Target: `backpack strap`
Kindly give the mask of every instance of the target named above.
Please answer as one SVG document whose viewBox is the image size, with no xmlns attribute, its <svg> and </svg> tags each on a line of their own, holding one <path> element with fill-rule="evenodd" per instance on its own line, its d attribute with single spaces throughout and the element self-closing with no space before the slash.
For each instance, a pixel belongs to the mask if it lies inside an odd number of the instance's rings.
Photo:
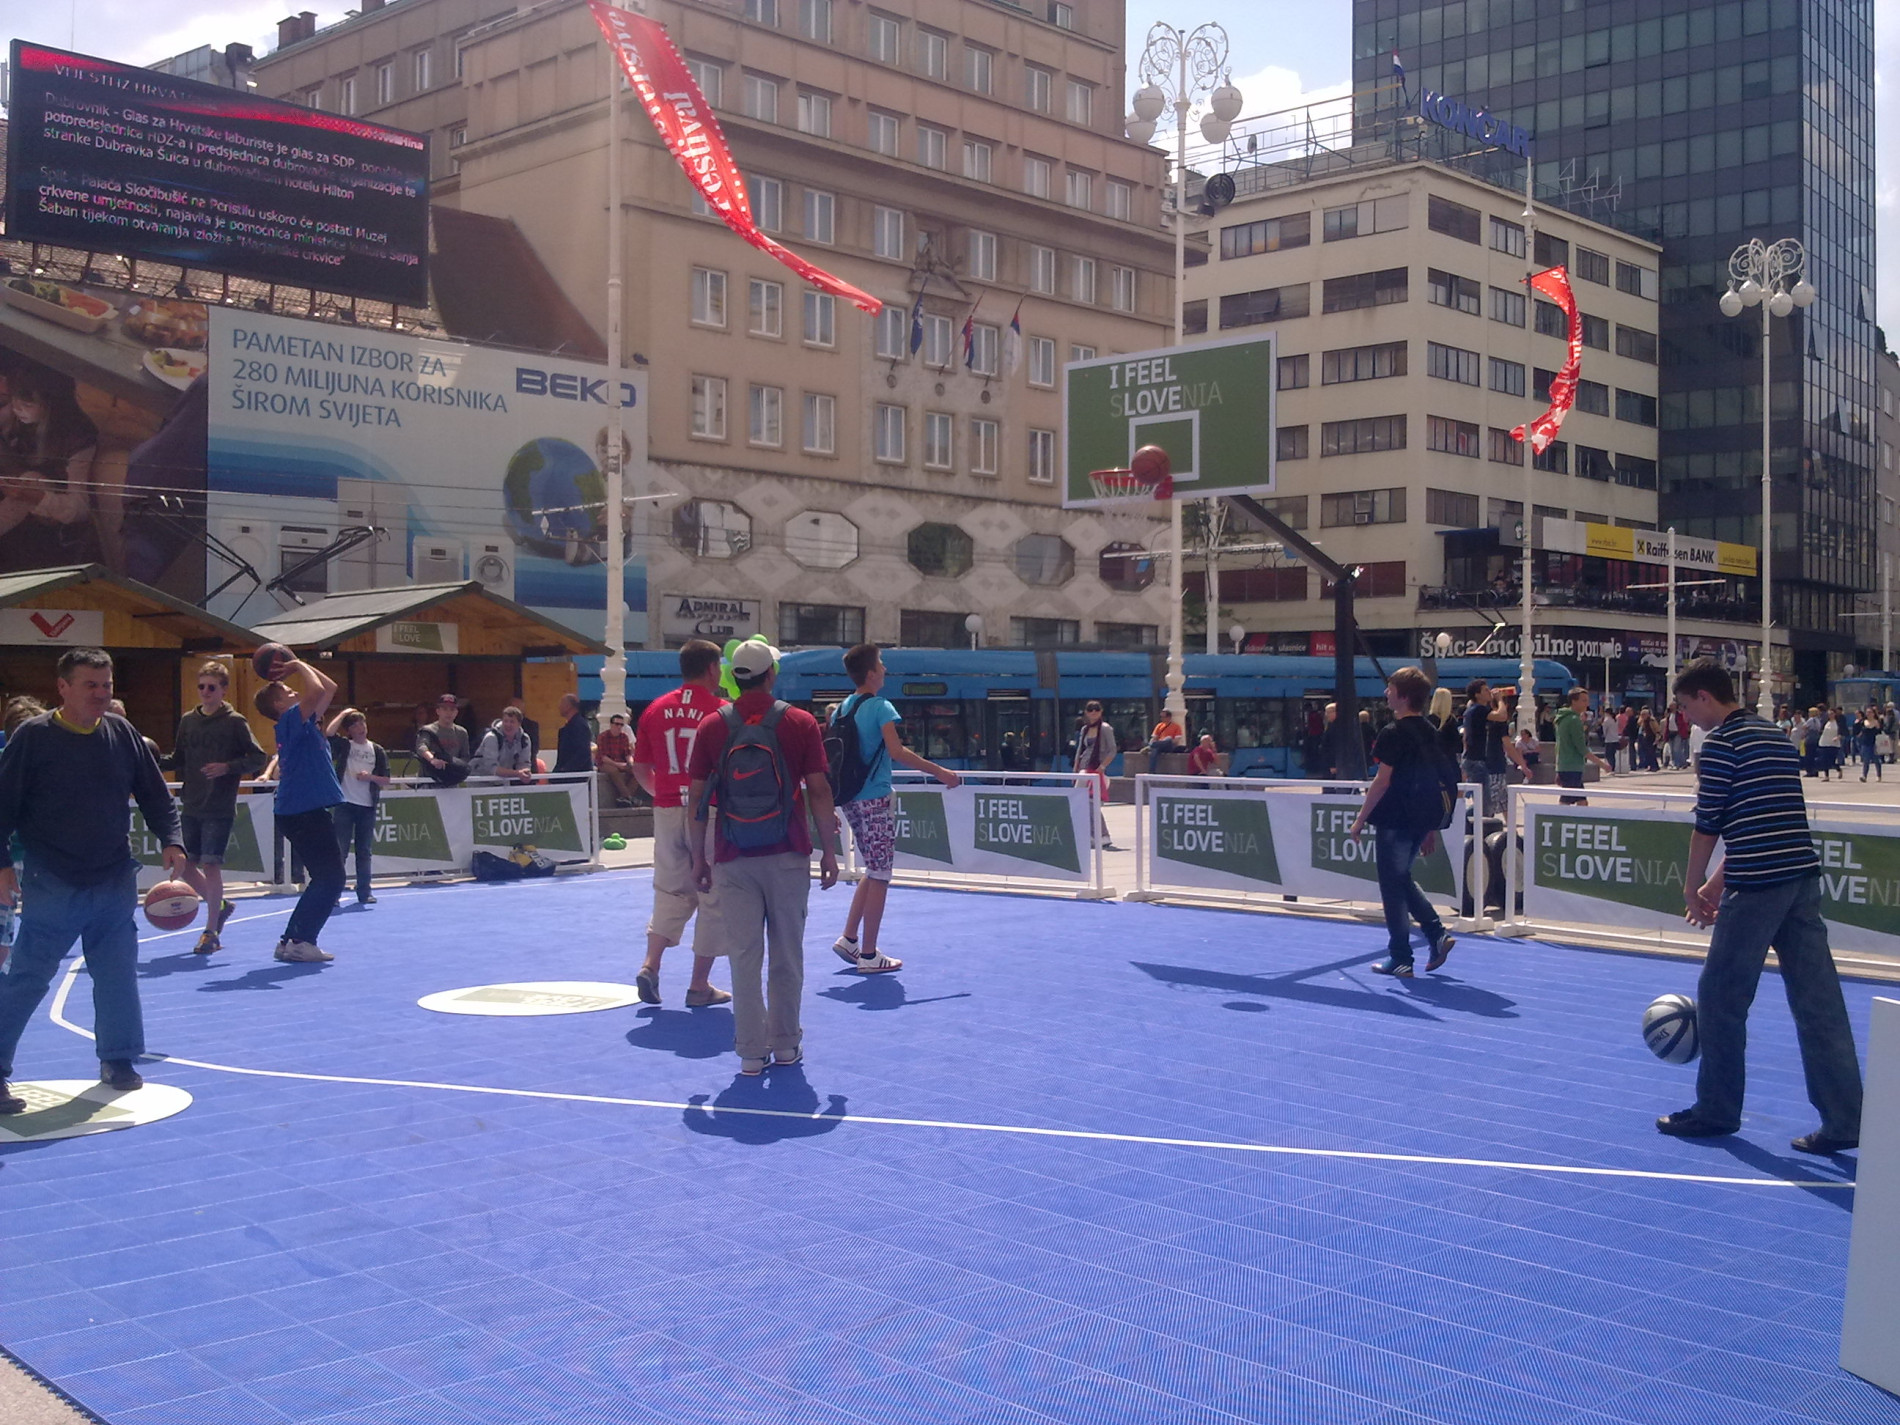
<svg viewBox="0 0 1900 1425">
<path fill-rule="evenodd" d="M 707 820 L 719 779 L 716 763 L 714 774 L 705 781 L 703 793 L 694 815 L 693 820 L 702 822 Z M 733 733 L 744 724 L 737 713 L 735 704 L 727 703 L 716 712 L 726 731 L 728 747 Z"/>
</svg>

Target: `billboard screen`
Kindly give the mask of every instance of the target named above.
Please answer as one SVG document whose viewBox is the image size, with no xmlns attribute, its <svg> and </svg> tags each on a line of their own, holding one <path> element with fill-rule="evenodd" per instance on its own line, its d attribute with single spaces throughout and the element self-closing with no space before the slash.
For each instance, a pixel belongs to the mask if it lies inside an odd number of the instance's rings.
<svg viewBox="0 0 1900 1425">
<path fill-rule="evenodd" d="M 6 218 L 10 238 L 159 260 L 291 286 L 419 306 L 427 304 L 428 152 L 424 137 L 350 118 L 17 40 L 12 45 Z"/>
</svg>

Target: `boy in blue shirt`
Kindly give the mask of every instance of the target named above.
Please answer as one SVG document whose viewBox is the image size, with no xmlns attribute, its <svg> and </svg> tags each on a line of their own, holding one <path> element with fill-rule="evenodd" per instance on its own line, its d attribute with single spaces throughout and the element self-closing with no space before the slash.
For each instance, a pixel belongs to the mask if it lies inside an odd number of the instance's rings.
<svg viewBox="0 0 1900 1425">
<path fill-rule="evenodd" d="M 841 806 L 866 870 L 853 897 L 844 932 L 833 945 L 834 952 L 863 975 L 900 970 L 903 962 L 880 952 L 878 938 L 894 865 L 896 831 L 892 776 L 893 762 L 927 774 L 951 789 L 959 784 L 959 776 L 904 746 L 896 726 L 902 718 L 892 703 L 880 695 L 887 675 L 878 646 L 866 643 L 849 649 L 843 661 L 857 691 L 833 713 L 834 721 L 843 717 L 855 718 L 858 744 L 870 762 L 869 774 L 856 797 Z"/>
<path fill-rule="evenodd" d="M 260 714 L 274 721 L 278 753 L 278 778 L 274 806 L 276 826 L 302 860 L 308 876 L 307 886 L 293 911 L 273 958 L 286 962 L 326 962 L 335 958 L 315 943 L 345 888 L 346 874 L 331 809 L 345 800 L 323 728 L 323 718 L 337 690 L 335 682 L 302 660 L 277 663 L 272 682 L 257 692 L 254 703 Z M 300 686 L 292 688 L 280 680 L 292 676 Z"/>
</svg>

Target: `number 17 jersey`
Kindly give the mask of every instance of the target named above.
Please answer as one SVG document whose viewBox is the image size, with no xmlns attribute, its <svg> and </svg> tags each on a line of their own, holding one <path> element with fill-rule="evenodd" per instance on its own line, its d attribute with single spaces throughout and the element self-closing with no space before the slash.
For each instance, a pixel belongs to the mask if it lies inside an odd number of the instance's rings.
<svg viewBox="0 0 1900 1425">
<path fill-rule="evenodd" d="M 653 768 L 656 807 L 685 806 L 690 786 L 689 766 L 695 736 L 701 723 L 725 705 L 726 700 L 718 694 L 690 684 L 674 690 L 653 701 L 641 714 L 637 723 L 633 760 Z"/>
</svg>

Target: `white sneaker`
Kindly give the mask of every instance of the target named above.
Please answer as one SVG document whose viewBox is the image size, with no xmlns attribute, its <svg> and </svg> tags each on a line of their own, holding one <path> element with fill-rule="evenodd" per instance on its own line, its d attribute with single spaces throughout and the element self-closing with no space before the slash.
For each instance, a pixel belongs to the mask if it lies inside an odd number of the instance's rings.
<svg viewBox="0 0 1900 1425">
<path fill-rule="evenodd" d="M 274 953 L 274 958 L 281 962 L 300 963 L 329 962 L 335 957 L 313 943 L 297 941 L 281 942 Z"/>
<path fill-rule="evenodd" d="M 859 941 L 841 934 L 831 947 L 837 955 L 848 964 L 855 966 L 859 963 Z"/>
<path fill-rule="evenodd" d="M 854 961 L 859 974 L 868 975 L 895 971 L 902 968 L 903 960 L 878 952 L 866 952 L 858 955 Z"/>
</svg>

